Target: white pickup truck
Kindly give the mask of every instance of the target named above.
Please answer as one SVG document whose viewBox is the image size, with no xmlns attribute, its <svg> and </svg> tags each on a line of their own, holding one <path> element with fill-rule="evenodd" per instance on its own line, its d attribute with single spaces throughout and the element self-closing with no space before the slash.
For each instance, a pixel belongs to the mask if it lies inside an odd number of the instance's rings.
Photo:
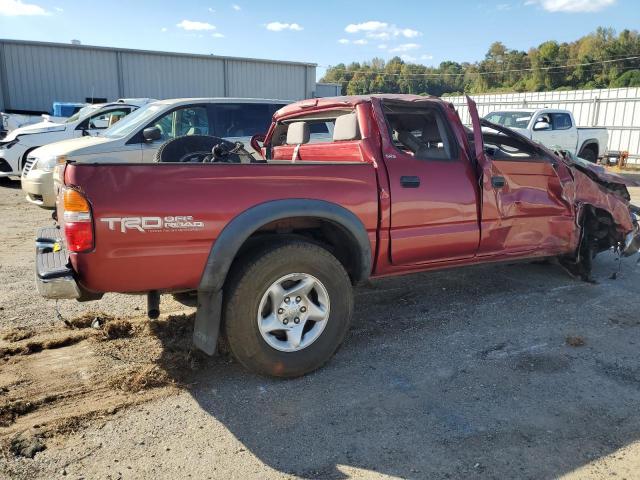
<svg viewBox="0 0 640 480">
<path fill-rule="evenodd" d="M 608 133 L 606 128 L 587 128 L 577 127 L 572 113 L 567 110 L 545 108 L 536 110 L 526 109 L 518 109 L 492 112 L 483 117 L 489 121 L 509 128 L 531 139 L 551 148 L 557 148 L 568 151 L 584 159 L 594 163 L 606 153 L 608 142 Z"/>
</svg>

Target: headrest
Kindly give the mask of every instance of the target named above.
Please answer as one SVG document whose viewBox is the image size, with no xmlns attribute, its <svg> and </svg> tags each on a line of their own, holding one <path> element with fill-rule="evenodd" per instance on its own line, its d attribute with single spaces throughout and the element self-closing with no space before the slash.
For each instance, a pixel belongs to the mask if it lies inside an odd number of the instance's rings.
<svg viewBox="0 0 640 480">
<path fill-rule="evenodd" d="M 296 122 L 289 125 L 287 132 L 286 143 L 288 145 L 296 145 L 305 144 L 309 142 L 310 136 L 310 132 L 309 125 L 305 122 Z"/>
<path fill-rule="evenodd" d="M 336 118 L 333 134 L 333 141 L 342 141 L 359 139 L 360 135 L 356 113 L 353 113 L 343 115 Z"/>
<path fill-rule="evenodd" d="M 422 134 L 422 140 L 426 142 L 439 142 L 442 140 L 438 125 L 435 118 L 431 118 L 423 125 Z"/>
</svg>

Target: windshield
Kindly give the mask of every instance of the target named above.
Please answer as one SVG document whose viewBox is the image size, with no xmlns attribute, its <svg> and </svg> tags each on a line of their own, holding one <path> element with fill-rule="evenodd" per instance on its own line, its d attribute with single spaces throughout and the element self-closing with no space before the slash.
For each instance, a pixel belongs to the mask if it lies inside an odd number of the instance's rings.
<svg viewBox="0 0 640 480">
<path fill-rule="evenodd" d="M 106 137 L 123 137 L 137 131 L 141 127 L 149 123 L 156 115 L 156 114 L 164 109 L 166 105 L 153 103 L 142 107 L 128 115 L 113 126 L 104 131 L 101 136 Z"/>
<path fill-rule="evenodd" d="M 99 107 L 93 105 L 89 105 L 84 107 L 80 109 L 74 114 L 65 121 L 64 123 L 72 123 L 77 121 L 78 120 L 87 116 L 91 113 L 99 108 Z"/>
<path fill-rule="evenodd" d="M 510 112 L 493 112 L 484 117 L 486 120 L 506 127 L 526 129 L 534 112 L 526 111 L 512 111 Z"/>
</svg>

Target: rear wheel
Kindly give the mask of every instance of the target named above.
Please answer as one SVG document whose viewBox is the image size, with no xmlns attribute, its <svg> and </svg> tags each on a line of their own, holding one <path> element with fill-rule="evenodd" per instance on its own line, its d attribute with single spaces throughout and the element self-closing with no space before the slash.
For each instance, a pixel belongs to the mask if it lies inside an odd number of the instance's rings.
<svg viewBox="0 0 640 480">
<path fill-rule="evenodd" d="M 590 146 L 583 149 L 579 156 L 580 157 L 592 163 L 596 163 L 597 161 L 597 153 L 593 147 Z"/>
<path fill-rule="evenodd" d="M 262 374 L 281 377 L 296 377 L 312 371 L 323 365 L 335 352 L 343 341 L 350 324 L 353 306 L 351 283 L 347 274 L 340 262 L 323 247 L 301 240 L 290 240 L 261 250 L 246 258 L 233 272 L 225 289 L 229 294 L 225 301 L 224 316 L 225 333 L 231 351 L 235 358 L 248 369 Z"/>
</svg>

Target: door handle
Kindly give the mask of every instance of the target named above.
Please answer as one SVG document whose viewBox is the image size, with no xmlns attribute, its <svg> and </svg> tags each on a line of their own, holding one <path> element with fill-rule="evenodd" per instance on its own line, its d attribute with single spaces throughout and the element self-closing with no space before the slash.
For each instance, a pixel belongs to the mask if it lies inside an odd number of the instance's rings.
<svg viewBox="0 0 640 480">
<path fill-rule="evenodd" d="M 492 187 L 495 188 L 502 188 L 504 187 L 506 183 L 504 177 L 500 176 L 493 176 L 491 179 Z"/>
<path fill-rule="evenodd" d="M 420 185 L 420 178 L 416 176 L 401 176 L 400 181 L 401 186 L 404 188 L 418 188 Z"/>
</svg>

